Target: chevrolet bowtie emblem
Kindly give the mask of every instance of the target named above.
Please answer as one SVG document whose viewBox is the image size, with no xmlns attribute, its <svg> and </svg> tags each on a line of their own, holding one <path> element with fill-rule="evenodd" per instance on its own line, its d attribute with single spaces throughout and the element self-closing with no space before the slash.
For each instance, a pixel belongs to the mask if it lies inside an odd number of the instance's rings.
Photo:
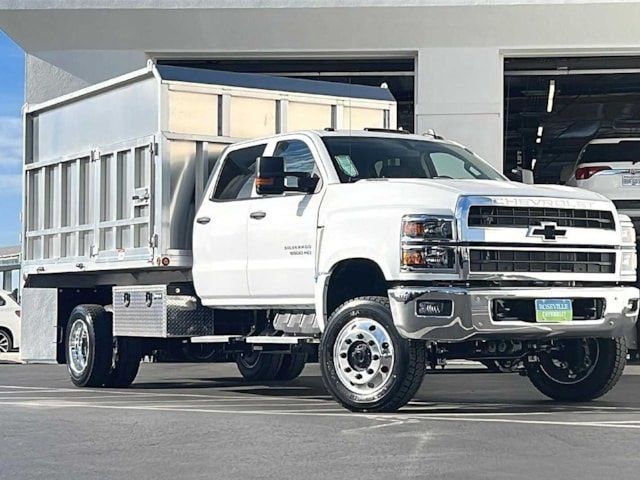
<svg viewBox="0 0 640 480">
<path fill-rule="evenodd" d="M 542 222 L 540 226 L 531 226 L 528 231 L 527 236 L 532 237 L 542 237 L 546 241 L 555 241 L 559 237 L 566 237 L 566 229 L 559 229 L 555 223 Z"/>
</svg>

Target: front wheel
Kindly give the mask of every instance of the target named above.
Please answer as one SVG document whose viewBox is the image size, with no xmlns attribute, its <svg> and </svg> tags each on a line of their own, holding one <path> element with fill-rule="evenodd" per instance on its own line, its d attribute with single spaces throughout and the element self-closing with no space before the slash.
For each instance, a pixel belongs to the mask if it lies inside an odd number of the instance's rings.
<svg viewBox="0 0 640 480">
<path fill-rule="evenodd" d="M 394 325 L 387 297 L 361 297 L 349 301 L 336 309 L 331 316 L 322 337 L 319 354 L 321 371 L 324 384 L 334 398 L 347 409 L 358 412 L 385 412 L 394 411 L 402 407 L 415 395 L 423 380 L 426 369 L 426 358 L 425 343 L 416 341 L 411 341 L 400 336 Z"/>
<path fill-rule="evenodd" d="M 549 352 L 539 353 L 537 362 L 527 362 L 526 367 L 528 376 L 533 385 L 542 393 L 553 399 L 563 401 L 589 401 L 602 396 L 612 389 L 621 377 L 626 363 L 627 350 L 625 338 L 607 339 L 597 339 L 589 338 L 558 341 L 554 350 Z"/>
</svg>

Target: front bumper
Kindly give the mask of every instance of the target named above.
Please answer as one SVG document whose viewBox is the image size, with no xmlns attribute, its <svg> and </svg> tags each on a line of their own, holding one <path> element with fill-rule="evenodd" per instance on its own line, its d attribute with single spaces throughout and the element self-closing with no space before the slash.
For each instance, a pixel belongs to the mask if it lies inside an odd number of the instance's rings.
<svg viewBox="0 0 640 480">
<path fill-rule="evenodd" d="M 491 289 L 479 288 L 400 286 L 389 290 L 390 305 L 395 325 L 402 336 L 406 338 L 444 342 L 460 342 L 470 340 L 497 339 L 538 339 L 587 337 L 602 338 L 626 337 L 629 348 L 636 348 L 636 338 L 635 325 L 638 314 L 638 300 L 640 291 L 633 287 L 551 288 L 499 288 Z M 601 318 L 592 320 L 578 320 L 567 323 L 537 323 L 530 321 L 494 321 L 491 304 L 494 299 L 545 299 L 601 298 L 606 302 Z M 422 316 L 417 314 L 417 304 L 418 300 L 451 300 L 453 307 L 450 316 Z"/>
</svg>

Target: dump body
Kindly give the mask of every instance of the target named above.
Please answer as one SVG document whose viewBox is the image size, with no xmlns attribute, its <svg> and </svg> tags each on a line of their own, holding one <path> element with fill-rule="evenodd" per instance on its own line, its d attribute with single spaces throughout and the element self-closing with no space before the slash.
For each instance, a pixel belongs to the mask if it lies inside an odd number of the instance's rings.
<svg viewBox="0 0 640 480">
<path fill-rule="evenodd" d="M 194 212 L 215 163 L 226 146 L 242 139 L 310 128 L 388 128 L 396 125 L 396 108 L 394 99 L 387 89 L 165 66 L 149 64 L 147 68 L 46 103 L 25 107 L 25 187 L 23 233 L 23 268 L 26 275 L 70 272 L 115 271 L 160 268 L 188 269 L 191 265 L 191 237 Z"/>
</svg>

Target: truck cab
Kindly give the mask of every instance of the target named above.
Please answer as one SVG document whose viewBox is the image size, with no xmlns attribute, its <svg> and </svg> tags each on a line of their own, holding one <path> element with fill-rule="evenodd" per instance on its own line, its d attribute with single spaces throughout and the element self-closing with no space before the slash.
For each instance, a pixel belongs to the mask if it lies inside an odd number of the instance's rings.
<svg viewBox="0 0 640 480">
<path fill-rule="evenodd" d="M 394 371 L 394 343 L 405 344 L 404 354 L 438 362 L 438 355 L 488 360 L 504 360 L 514 365 L 523 360 L 536 386 L 554 398 L 577 399 L 603 393 L 603 385 L 590 385 L 588 391 L 566 387 L 566 377 L 584 382 L 602 349 L 620 354 L 625 337 L 634 342 L 633 326 L 638 307 L 637 290 L 625 285 L 635 279 L 635 234 L 629 218 L 617 215 L 610 201 L 589 192 L 559 186 L 527 186 L 511 182 L 464 146 L 441 139 L 395 132 L 303 131 L 230 146 L 214 172 L 194 221 L 194 286 L 204 305 L 217 309 L 238 305 L 275 312 L 271 318 L 300 310 L 316 317 L 318 327 L 303 333 L 321 336 L 320 361 L 329 389 L 347 408 L 394 408 L 406 398 L 381 399 L 381 389 L 387 388 Z M 304 331 L 290 322 L 280 333 L 286 335 Z M 569 351 L 579 352 L 575 366 L 566 360 Z M 415 378 L 401 389 L 405 393 L 414 389 Z M 543 352 L 554 359 L 540 362 Z M 604 342 L 588 336 L 617 339 Z M 375 319 L 386 308 L 388 317 Z"/>
</svg>

